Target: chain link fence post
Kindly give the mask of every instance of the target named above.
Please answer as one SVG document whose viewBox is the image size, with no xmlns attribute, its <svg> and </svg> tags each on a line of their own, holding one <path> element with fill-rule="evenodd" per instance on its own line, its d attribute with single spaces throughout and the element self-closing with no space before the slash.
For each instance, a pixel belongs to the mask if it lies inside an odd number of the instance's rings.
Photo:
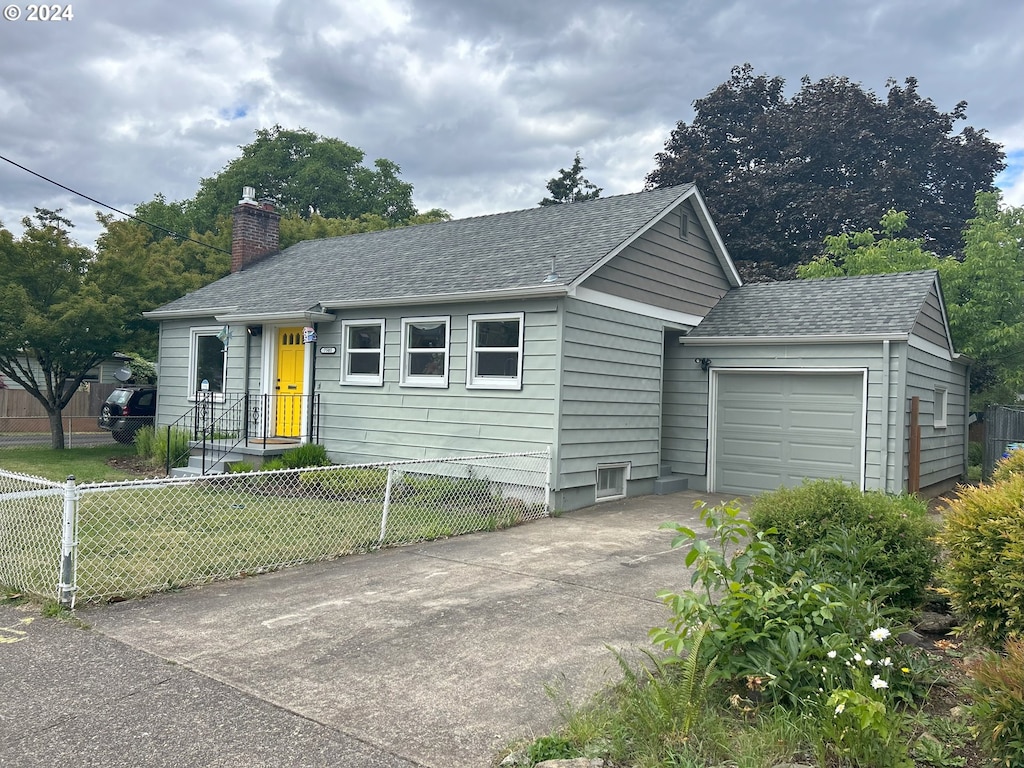
<svg viewBox="0 0 1024 768">
<path fill-rule="evenodd" d="M 75 477 L 71 474 L 67 479 L 64 492 L 60 573 L 60 582 L 58 586 L 58 601 L 61 606 L 73 610 L 76 588 L 76 575 L 75 560 L 77 545 L 77 528 L 78 494 L 75 481 Z"/>
</svg>

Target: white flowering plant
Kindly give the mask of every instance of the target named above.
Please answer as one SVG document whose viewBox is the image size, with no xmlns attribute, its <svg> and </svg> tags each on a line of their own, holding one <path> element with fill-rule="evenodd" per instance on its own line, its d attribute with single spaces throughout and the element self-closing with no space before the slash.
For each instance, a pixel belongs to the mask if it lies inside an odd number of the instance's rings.
<svg viewBox="0 0 1024 768">
<path fill-rule="evenodd" d="M 844 636 L 833 636 L 822 643 L 821 685 L 818 690 L 824 737 L 822 748 L 854 766 L 872 767 L 884 765 L 894 767 L 913 766 L 904 736 L 904 718 L 896 704 L 900 678 L 911 673 L 910 668 L 893 663 L 893 656 L 899 649 L 889 642 L 893 635 L 888 627 L 878 626 L 870 632 L 866 641 L 859 645 L 850 645 Z"/>
</svg>

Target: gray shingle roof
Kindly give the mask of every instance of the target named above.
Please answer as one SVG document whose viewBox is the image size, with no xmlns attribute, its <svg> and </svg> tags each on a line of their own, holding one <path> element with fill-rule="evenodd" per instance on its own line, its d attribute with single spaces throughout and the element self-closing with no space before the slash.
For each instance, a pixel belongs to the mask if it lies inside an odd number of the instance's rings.
<svg viewBox="0 0 1024 768">
<path fill-rule="evenodd" d="M 690 332 L 688 338 L 715 337 L 855 336 L 910 333 L 936 279 L 936 271 L 919 272 L 748 284 L 732 290 L 716 305 L 697 328 Z"/>
<path fill-rule="evenodd" d="M 540 287 L 550 272 L 552 255 L 556 257 L 557 284 L 570 284 L 693 188 L 688 185 L 565 205 L 551 206 L 363 234 L 301 242 L 271 257 L 161 307 L 158 312 L 194 312 L 235 307 L 244 314 L 305 312 L 326 301 L 368 301 Z"/>
</svg>

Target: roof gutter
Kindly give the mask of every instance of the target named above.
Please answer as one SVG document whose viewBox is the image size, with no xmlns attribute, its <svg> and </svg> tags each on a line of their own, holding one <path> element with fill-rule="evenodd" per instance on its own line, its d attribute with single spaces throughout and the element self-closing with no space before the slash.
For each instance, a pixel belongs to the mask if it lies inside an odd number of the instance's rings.
<svg viewBox="0 0 1024 768">
<path fill-rule="evenodd" d="M 510 299 L 545 298 L 566 296 L 569 292 L 569 286 L 558 284 L 550 285 L 483 291 L 392 297 L 385 297 L 366 299 L 338 299 L 321 301 L 320 306 L 326 309 L 348 309 L 373 307 L 419 305 L 424 304 L 445 304 L 465 302 Z"/>
<path fill-rule="evenodd" d="M 690 346 L 735 345 L 764 344 L 815 343 L 860 343 L 890 341 L 908 341 L 910 333 L 892 334 L 826 335 L 750 336 L 736 336 L 700 337 L 684 336 L 680 338 L 680 344 Z"/>
<path fill-rule="evenodd" d="M 197 309 L 175 310 L 162 310 L 158 309 L 144 312 L 141 314 L 148 319 L 157 320 L 162 320 L 185 319 L 193 317 L 207 317 L 211 315 L 215 315 L 228 313 L 239 310 L 237 306 L 230 307 L 204 308 Z"/>
<path fill-rule="evenodd" d="M 311 323 L 318 322 L 331 322 L 338 318 L 332 313 L 307 310 L 308 311 L 261 313 L 226 313 L 214 315 L 218 322 L 242 324 L 272 324 L 289 323 L 299 321 Z"/>
</svg>

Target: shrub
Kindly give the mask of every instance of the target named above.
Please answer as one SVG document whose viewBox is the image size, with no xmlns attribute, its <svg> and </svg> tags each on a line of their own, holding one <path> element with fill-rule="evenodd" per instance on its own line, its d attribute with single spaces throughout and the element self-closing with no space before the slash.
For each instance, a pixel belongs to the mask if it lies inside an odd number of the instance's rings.
<svg viewBox="0 0 1024 768">
<path fill-rule="evenodd" d="M 362 497 L 382 494 L 386 486 L 388 472 L 386 468 L 378 467 L 348 467 L 342 468 L 304 471 L 300 473 L 300 481 L 303 485 L 319 487 L 329 494 Z"/>
<path fill-rule="evenodd" d="M 983 443 L 979 442 L 970 442 L 968 445 L 968 465 L 981 465 L 983 462 L 983 458 L 984 452 Z"/>
<path fill-rule="evenodd" d="M 768 539 L 781 550 L 803 551 L 815 547 L 826 553 L 833 552 L 832 565 L 839 574 L 848 572 L 847 556 L 841 550 L 858 551 L 859 567 L 872 585 L 896 584 L 890 599 L 893 605 L 909 609 L 919 604 L 935 570 L 938 548 L 933 539 L 936 528 L 927 516 L 927 505 L 916 497 L 904 495 L 894 496 L 875 491 L 862 492 L 838 480 L 805 481 L 803 485 L 762 494 L 755 499 L 751 511 L 751 520 L 760 531 L 774 530 Z"/>
<path fill-rule="evenodd" d="M 238 461 L 229 464 L 226 471 L 230 474 L 239 473 L 246 473 L 254 471 L 254 466 L 251 462 L 245 461 Z"/>
<path fill-rule="evenodd" d="M 700 518 L 712 532 L 709 538 L 683 526 L 666 524 L 677 532 L 671 546 L 691 545 L 684 562 L 693 572 L 692 583 L 701 587 L 681 593 L 659 592 L 672 614 L 669 626 L 652 629 L 648 635 L 655 644 L 680 657 L 696 653 L 698 665 L 716 664 L 715 675 L 743 683 L 772 701 L 798 706 L 821 691 L 823 662 L 840 654 L 865 656 L 863 645 L 872 633 L 892 622 L 882 605 L 883 588 L 853 580 L 840 584 L 824 581 L 822 554 L 815 548 L 785 553 L 774 549 L 767 532 L 755 530 L 751 522 L 741 517 L 738 505 L 701 506 Z M 855 667 L 839 665 L 830 679 L 831 689 L 853 689 Z M 893 680 L 892 696 L 909 698 L 914 680 Z M 906 664 L 900 655 L 909 651 L 895 647 L 885 654 L 900 667 Z M 703 643 L 698 643 L 698 629 L 708 627 Z"/>
<path fill-rule="evenodd" d="M 948 552 L 943 574 L 944 583 L 952 605 L 966 631 L 991 644 L 997 644 L 1011 636 L 1024 636 L 1024 504 L 1024 474 L 1010 474 L 1005 479 L 989 484 L 961 487 L 957 497 L 949 504 L 938 540 Z"/>
<path fill-rule="evenodd" d="M 137 455 L 145 459 L 153 459 L 155 450 L 156 434 L 153 426 L 144 426 L 135 433 L 135 446 Z"/>
<path fill-rule="evenodd" d="M 280 457 L 283 468 L 295 469 L 299 468 L 321 466 L 328 466 L 332 463 L 327 456 L 326 449 L 321 445 L 308 443 L 284 452 Z"/>
<path fill-rule="evenodd" d="M 1024 450 L 1016 449 L 1009 452 L 1009 455 L 1002 458 L 996 462 L 990 481 L 994 483 L 1005 481 L 1014 475 L 1019 475 L 1024 474 Z"/>
<path fill-rule="evenodd" d="M 166 467 L 168 454 L 171 458 L 171 466 L 184 466 L 188 463 L 191 440 L 191 435 L 189 431 L 177 428 L 167 429 L 162 428 L 154 434 L 152 454 L 153 461 Z"/>
<path fill-rule="evenodd" d="M 993 764 L 1007 768 L 1024 768 L 1024 640 L 1012 640 L 1007 643 L 1005 656 L 991 654 L 969 666 L 972 682 L 969 690 L 972 701 L 970 709 L 976 723 L 978 741 L 987 754 L 992 758 Z"/>
</svg>

